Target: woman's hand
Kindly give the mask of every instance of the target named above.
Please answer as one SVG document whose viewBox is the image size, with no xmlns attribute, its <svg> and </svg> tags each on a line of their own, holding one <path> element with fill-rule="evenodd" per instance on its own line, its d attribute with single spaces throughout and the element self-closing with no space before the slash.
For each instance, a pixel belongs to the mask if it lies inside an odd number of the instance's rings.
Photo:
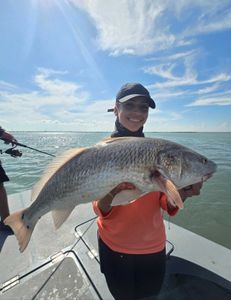
<svg viewBox="0 0 231 300">
<path fill-rule="evenodd" d="M 14 137 L 14 136 L 7 132 L 3 132 L 3 135 L 2 133 L 1 137 L 5 142 L 7 144 L 12 143 L 13 146 L 15 144 L 13 143 L 17 143 L 17 141 Z"/>
</svg>

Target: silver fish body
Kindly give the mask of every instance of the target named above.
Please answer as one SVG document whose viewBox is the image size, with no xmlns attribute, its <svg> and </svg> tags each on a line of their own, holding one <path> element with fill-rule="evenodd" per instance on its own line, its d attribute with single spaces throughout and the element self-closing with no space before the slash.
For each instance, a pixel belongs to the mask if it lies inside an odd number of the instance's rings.
<svg viewBox="0 0 231 300">
<path fill-rule="evenodd" d="M 62 157 L 55 160 L 52 166 L 50 166 L 34 189 L 31 206 L 23 212 L 23 221 L 28 228 L 33 228 L 40 217 L 50 211 L 55 211 L 54 220 L 57 228 L 59 227 L 72 211 L 76 205 L 103 198 L 107 194 L 115 187 L 122 182 L 130 182 L 136 187 L 139 195 L 152 191 L 162 191 L 166 193 L 169 200 L 171 202 L 172 193 L 168 190 L 174 188 L 177 194 L 177 189 L 208 179 L 216 170 L 216 164 L 207 158 L 188 148 L 173 142 L 161 139 L 128 137 L 122 138 L 110 139 L 88 148 L 67 151 Z M 128 200 L 124 201 L 120 199 L 118 203 L 122 204 L 130 202 Z M 176 205 L 180 207 L 182 203 L 178 199 L 178 203 L 173 201 Z"/>
<path fill-rule="evenodd" d="M 42 215 L 50 210 L 65 209 L 69 207 L 74 208 L 77 204 L 89 202 L 93 200 L 102 198 L 121 182 L 132 182 L 141 192 L 158 191 L 161 189 L 155 179 L 159 174 L 168 179 L 179 189 L 203 180 L 207 176 L 215 172 L 216 168 L 215 164 L 203 156 L 181 145 L 168 141 L 160 139 L 144 138 L 120 138 L 112 141 L 102 143 L 86 149 L 79 154 L 75 155 L 59 168 L 47 181 L 41 191 L 39 187 L 39 193 L 31 206 L 27 211 L 28 219 L 34 218 L 38 219 Z"/>
</svg>

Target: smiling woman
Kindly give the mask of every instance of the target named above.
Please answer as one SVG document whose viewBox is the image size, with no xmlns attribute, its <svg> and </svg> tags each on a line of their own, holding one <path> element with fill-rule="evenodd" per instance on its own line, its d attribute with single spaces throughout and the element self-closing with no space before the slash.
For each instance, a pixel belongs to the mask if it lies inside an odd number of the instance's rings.
<svg viewBox="0 0 231 300">
<path fill-rule="evenodd" d="M 115 110 L 115 115 L 119 118 L 126 128 L 133 132 L 134 132 L 140 129 L 139 128 L 143 126 L 147 119 L 148 115 L 149 106 L 145 98 L 141 97 L 136 97 L 135 99 L 126 101 L 125 103 L 116 103 Z"/>
<path fill-rule="evenodd" d="M 123 85 L 120 90 L 117 94 L 115 107 L 113 110 L 117 118 L 116 123 L 117 129 L 123 127 L 130 131 L 132 135 L 136 135 L 137 131 L 142 131 L 145 123 L 148 117 L 149 107 L 155 108 L 155 104 L 154 100 L 150 96 L 148 91 L 145 87 L 138 83 L 128 83 Z"/>
<path fill-rule="evenodd" d="M 165 254 L 166 239 L 165 228 L 163 221 L 163 209 L 172 217 L 178 212 L 178 208 L 183 208 L 183 203 L 187 197 L 200 194 L 202 183 L 198 183 L 202 178 L 201 174 L 195 177 L 193 181 L 187 181 L 192 175 L 193 171 L 201 168 L 190 166 L 191 162 L 196 163 L 187 150 L 185 156 L 179 148 L 172 152 L 168 146 L 161 149 L 156 145 L 152 146 L 148 156 L 153 157 L 153 153 L 158 153 L 153 162 L 139 173 L 145 182 L 155 179 L 163 187 L 152 192 L 132 196 L 128 201 L 127 195 L 140 189 L 134 180 L 135 176 L 130 166 L 126 165 L 126 182 L 120 178 L 120 184 L 115 186 L 104 196 L 93 202 L 93 207 L 98 218 L 97 222 L 98 228 L 99 252 L 101 271 L 104 275 L 109 289 L 115 299 L 150 299 L 159 294 L 164 279 L 166 259 Z M 155 108 L 155 103 L 146 88 L 138 83 L 127 83 L 118 91 L 114 112 L 116 116 L 115 131 L 110 135 L 114 138 L 107 143 L 125 142 L 126 138 L 118 139 L 114 137 L 137 137 L 126 141 L 134 140 L 136 144 L 145 142 L 143 127 L 147 119 L 149 107 Z M 116 148 L 116 152 L 123 162 L 130 159 L 133 166 L 137 170 L 139 164 L 133 158 L 133 152 L 142 162 L 145 156 L 134 144 L 130 147 L 122 149 Z M 171 172 L 174 172 L 179 180 L 166 180 Z M 204 157 L 199 157 L 200 165 L 204 167 Z M 117 171 L 123 168 L 121 164 L 116 164 Z M 183 189 L 190 184 L 190 189 Z M 128 176 L 130 170 L 133 177 Z M 213 168 L 215 171 L 215 165 L 212 161 Z M 157 164 L 157 169 L 152 167 Z M 186 174 L 189 169 L 191 174 Z M 206 170 L 205 174 L 211 173 Z M 162 143 L 163 139 L 158 141 Z M 173 201 L 169 201 L 170 197 Z"/>
</svg>

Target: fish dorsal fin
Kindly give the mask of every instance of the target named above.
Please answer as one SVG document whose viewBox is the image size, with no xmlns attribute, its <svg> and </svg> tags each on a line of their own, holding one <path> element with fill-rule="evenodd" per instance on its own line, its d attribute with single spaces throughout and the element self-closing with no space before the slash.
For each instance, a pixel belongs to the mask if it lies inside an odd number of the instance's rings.
<svg viewBox="0 0 231 300">
<path fill-rule="evenodd" d="M 58 229 L 65 221 L 69 216 L 75 207 L 75 206 L 71 207 L 70 207 L 66 209 L 54 210 L 52 212 L 52 216 L 55 228 L 56 229 Z"/>
<path fill-rule="evenodd" d="M 133 139 L 137 137 L 108 137 L 104 139 L 96 144 L 97 145 L 102 146 L 106 146 L 104 145 L 110 144 L 112 143 L 121 141 L 126 140 Z"/>
<path fill-rule="evenodd" d="M 80 155 L 82 153 L 88 149 L 86 148 L 75 148 L 66 151 L 61 155 L 53 160 L 47 168 L 40 179 L 35 185 L 32 190 L 32 195 L 31 200 L 33 201 L 37 198 L 39 194 L 46 184 L 60 169 L 65 164 L 69 161 L 76 156 Z"/>
</svg>

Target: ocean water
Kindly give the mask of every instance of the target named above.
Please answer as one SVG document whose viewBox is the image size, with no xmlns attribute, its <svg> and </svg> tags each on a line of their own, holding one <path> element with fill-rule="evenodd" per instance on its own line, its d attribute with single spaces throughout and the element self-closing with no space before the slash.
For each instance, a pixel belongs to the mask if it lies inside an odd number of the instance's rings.
<svg viewBox="0 0 231 300">
<path fill-rule="evenodd" d="M 186 201 L 184 209 L 177 214 L 177 216 L 171 218 L 170 221 L 214 241 L 231 249 L 231 198 L 230 194 L 231 174 L 231 133 L 146 133 L 146 137 L 158 137 L 174 141 L 193 149 L 213 160 L 217 163 L 218 169 L 215 175 L 208 181 L 204 185 L 200 196 L 190 198 Z M 47 165 L 53 158 L 48 155 L 42 154 L 24 147 L 17 147 L 18 150 L 22 151 L 22 157 L 14 158 L 7 154 L 0 154 L 0 158 L 7 173 L 10 178 L 10 182 L 4 183 L 8 194 L 15 193 L 29 189 L 35 184 L 43 172 Z M 76 147 L 83 147 L 92 145 L 110 134 L 103 132 L 91 133 L 93 132 L 13 132 L 19 143 L 56 155 L 61 154 L 64 150 Z M 10 147 L 0 141 L 0 148 L 3 152 Z"/>
</svg>

